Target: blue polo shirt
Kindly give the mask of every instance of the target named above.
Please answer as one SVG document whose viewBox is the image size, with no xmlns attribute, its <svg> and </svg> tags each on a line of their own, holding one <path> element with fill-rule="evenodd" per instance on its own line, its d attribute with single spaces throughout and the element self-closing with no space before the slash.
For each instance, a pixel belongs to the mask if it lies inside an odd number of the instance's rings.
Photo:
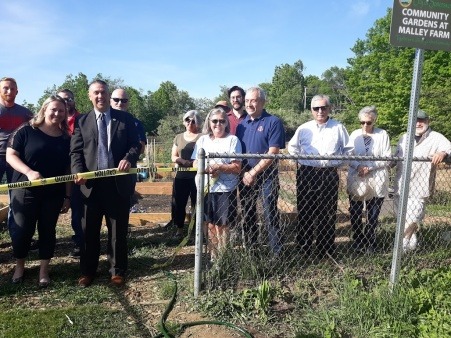
<svg viewBox="0 0 451 338">
<path fill-rule="evenodd" d="M 281 120 L 277 117 L 270 114 L 263 110 L 262 115 L 258 118 L 252 120 L 248 114 L 237 127 L 236 135 L 242 143 L 242 148 L 243 154 L 263 154 L 267 153 L 270 147 L 277 147 L 280 149 L 285 149 L 285 131 Z M 248 159 L 244 162 L 251 168 L 255 166 L 261 159 Z"/>
</svg>

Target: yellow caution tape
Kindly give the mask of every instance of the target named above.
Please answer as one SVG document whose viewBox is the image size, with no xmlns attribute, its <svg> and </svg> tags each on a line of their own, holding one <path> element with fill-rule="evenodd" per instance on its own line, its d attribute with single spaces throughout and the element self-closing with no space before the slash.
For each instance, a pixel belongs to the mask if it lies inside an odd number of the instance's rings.
<svg viewBox="0 0 451 338">
<path fill-rule="evenodd" d="M 105 177 L 124 175 L 134 174 L 147 172 L 151 173 L 164 172 L 195 172 L 198 170 L 195 168 L 164 168 L 151 167 L 147 168 L 131 168 L 128 172 L 120 171 L 117 169 L 107 169 L 82 173 L 59 176 L 28 181 L 19 182 L 3 184 L 0 185 L 0 191 L 7 191 L 13 189 L 27 188 L 46 185 L 73 181 L 77 178 L 94 179 Z"/>
</svg>

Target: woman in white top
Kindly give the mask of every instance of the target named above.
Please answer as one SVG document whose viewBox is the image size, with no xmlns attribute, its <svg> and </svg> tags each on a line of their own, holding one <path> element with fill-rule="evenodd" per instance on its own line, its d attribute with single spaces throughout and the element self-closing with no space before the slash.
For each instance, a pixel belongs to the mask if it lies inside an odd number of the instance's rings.
<svg viewBox="0 0 451 338">
<path fill-rule="evenodd" d="M 210 183 L 208 194 L 205 198 L 205 216 L 208 227 L 208 246 L 210 250 L 212 261 L 216 259 L 218 254 L 226 247 L 229 235 L 229 224 L 236 218 L 237 208 L 237 195 L 236 190 L 239 180 L 238 176 L 241 170 L 241 160 L 230 158 L 214 158 L 207 161 L 205 171 L 211 177 L 205 181 Z M 217 153 L 233 153 L 237 154 L 242 153 L 241 144 L 236 136 L 230 134 L 230 126 L 226 112 L 221 108 L 214 108 L 208 114 L 206 118 L 203 130 L 204 135 L 200 137 L 196 144 L 191 158 L 196 160 L 198 151 L 203 148 L 207 155 L 212 152 Z M 197 167 L 197 161 L 194 161 L 194 167 Z"/>
<path fill-rule="evenodd" d="M 352 238 L 353 239 L 352 248 L 358 251 L 374 251 L 376 243 L 375 231 L 377 227 L 379 214 L 385 197 L 388 192 L 388 173 L 389 161 L 377 161 L 373 159 L 367 160 L 351 160 L 348 173 L 348 191 L 351 191 L 350 186 L 363 179 L 368 183 L 370 187 L 368 195 L 363 198 L 352 193 L 349 194 L 351 224 L 353 233 Z M 354 147 L 352 155 L 361 156 L 390 157 L 391 155 L 390 140 L 387 131 L 373 127 L 377 119 L 377 111 L 375 106 L 368 106 L 361 109 L 358 115 L 362 129 L 355 130 L 350 136 L 350 142 Z M 363 224 L 362 217 L 364 202 L 366 205 L 366 224 Z"/>
</svg>

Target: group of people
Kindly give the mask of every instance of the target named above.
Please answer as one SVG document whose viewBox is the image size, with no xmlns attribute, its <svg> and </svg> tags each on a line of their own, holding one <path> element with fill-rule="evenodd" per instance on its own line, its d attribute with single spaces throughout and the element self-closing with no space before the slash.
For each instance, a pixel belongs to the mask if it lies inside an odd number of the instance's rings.
<svg viewBox="0 0 451 338">
<path fill-rule="evenodd" d="M 126 111 L 129 98 L 124 89 L 117 89 L 110 93 L 107 83 L 101 80 L 95 80 L 89 86 L 88 96 L 93 105 L 92 111 L 86 114 L 79 114 L 75 109 L 74 95 L 70 90 L 64 89 L 46 99 L 35 116 L 27 109 L 14 102 L 18 92 L 16 81 L 12 78 L 1 78 L 0 83 L 0 131 L 1 139 L 0 168 L 6 175 L 8 183 L 16 183 L 69 174 L 75 174 L 112 168 L 126 172 L 136 166 L 145 138 L 144 131 L 138 120 Z M 74 182 L 10 190 L 10 208 L 8 223 L 16 265 L 11 281 L 15 284 L 21 284 L 25 277 L 25 260 L 30 249 L 30 244 L 37 227 L 40 265 L 38 283 L 40 289 L 50 285 L 49 264 L 55 252 L 56 236 L 56 224 L 60 213 L 65 213 L 72 207 L 72 223 L 75 247 L 72 256 L 80 256 L 81 276 L 77 283 L 82 287 L 88 287 L 96 277 L 100 253 L 100 236 L 102 220 L 105 216 L 108 233 L 107 253 L 112 284 L 122 286 L 125 282 L 125 276 L 128 266 L 127 236 L 130 204 L 136 182 L 136 175 L 121 175 L 88 180 L 77 174 Z"/>
<path fill-rule="evenodd" d="M 206 232 L 212 260 L 216 259 L 229 243 L 230 229 L 237 223 L 238 197 L 243 209 L 243 224 L 245 241 L 248 248 L 257 249 L 258 230 L 257 219 L 257 199 L 261 196 L 264 210 L 264 224 L 269 233 L 271 249 L 277 254 L 282 250 L 282 242 L 280 236 L 277 204 L 279 187 L 277 165 L 274 159 L 263 159 L 259 160 L 234 158 L 209 158 L 204 169 L 208 186 L 205 209 Z M 285 133 L 282 121 L 265 110 L 266 94 L 260 87 L 251 87 L 246 91 L 238 86 L 233 86 L 227 91 L 232 108 L 228 107 L 227 102 L 221 101 L 208 113 L 202 131 L 200 126 L 201 120 L 197 111 L 190 111 L 185 114 L 183 121 L 186 128 L 185 132 L 175 136 L 171 159 L 179 166 L 186 167 L 198 167 L 197 159 L 198 151 L 202 148 L 207 153 L 222 153 L 239 154 L 243 153 L 262 154 L 276 154 L 285 147 Z M 185 214 L 185 207 L 190 194 L 193 205 L 197 191 L 194 173 L 179 172 L 175 178 L 172 202 L 172 218 L 178 230 L 182 231 Z"/>
<path fill-rule="evenodd" d="M 361 109 L 357 116 L 362 127 L 349 134 L 343 124 L 331 117 L 331 104 L 328 95 L 315 95 L 311 101 L 312 120 L 299 126 L 287 146 L 288 154 L 299 156 L 296 175 L 297 223 L 294 241 L 301 252 L 307 255 L 315 253 L 318 257 L 333 256 L 335 252 L 335 229 L 337 217 L 339 182 L 338 167 L 348 166 L 347 179 L 350 217 L 352 232 L 352 248 L 358 252 L 374 252 L 376 248 L 376 230 L 384 198 L 388 195 L 390 167 L 397 165 L 395 191 L 395 211 L 398 212 L 402 163 L 390 161 L 392 154 L 389 134 L 384 130 L 376 127 L 378 114 L 375 106 L 368 106 Z M 273 254 L 279 255 L 283 247 L 277 204 L 279 193 L 279 181 L 277 161 L 272 158 L 265 159 L 251 158 L 214 158 L 207 161 L 208 166 L 205 171 L 211 181 L 205 207 L 206 213 L 205 217 L 210 249 L 213 259 L 227 245 L 230 227 L 237 224 L 238 199 L 241 206 L 241 221 L 245 247 L 251 249 L 256 249 L 260 226 L 257 221 L 257 199 L 261 199 L 264 226 L 268 236 L 268 244 Z M 207 117 L 202 134 L 200 127 L 201 120 L 197 111 L 190 111 L 183 117 L 187 132 L 176 136 L 173 148 L 173 161 L 183 167 L 196 166 L 197 151 L 202 148 L 207 152 L 221 153 L 276 154 L 285 147 L 285 133 L 281 120 L 264 110 L 266 98 L 262 88 L 254 87 L 246 90 L 234 85 L 228 92 L 231 109 L 225 101 L 220 101 Z M 428 115 L 420 109 L 417 116 L 414 156 L 431 158 L 430 162 L 413 162 L 403 246 L 404 251 L 414 250 L 418 243 L 416 232 L 424 216 L 424 205 L 431 190 L 428 181 L 433 180 L 435 167 L 451 154 L 451 143 L 442 135 L 430 129 Z M 195 204 L 196 188 L 194 175 L 191 171 L 189 184 L 174 184 L 172 214 L 179 232 L 182 233 L 186 202 L 191 194 L 191 203 Z M 402 157 L 406 148 L 404 135 L 399 142 L 395 156 Z M 189 136 L 190 130 L 194 134 L 188 139 L 189 147 L 181 145 L 180 138 Z M 368 158 L 356 160 L 345 159 L 349 156 Z M 416 191 L 422 185 L 421 192 Z"/>
<path fill-rule="evenodd" d="M 226 158 L 209 158 L 204 171 L 208 185 L 204 219 L 212 260 L 216 259 L 229 243 L 230 232 L 237 223 L 238 202 L 241 206 L 241 222 L 245 247 L 251 250 L 259 250 L 258 199 L 262 208 L 263 225 L 268 235 L 269 248 L 274 255 L 281 254 L 284 241 L 280 227 L 278 207 L 279 187 L 278 165 L 276 156 L 286 145 L 285 131 L 282 121 L 265 110 L 266 92 L 257 86 L 245 90 L 237 85 L 227 90 L 231 108 L 222 100 L 208 113 L 204 122 L 196 109 L 186 112 L 183 117 L 185 131 L 175 137 L 171 153 L 172 161 L 180 167 L 198 167 L 197 154 L 202 148 L 208 153 L 251 154 L 267 154 L 266 158 L 243 158 L 231 156 Z M 136 165 L 145 143 L 145 135 L 141 123 L 128 112 L 129 97 L 124 89 L 116 89 L 110 94 L 107 83 L 97 79 L 90 84 L 88 94 L 94 108 L 84 115 L 77 112 L 73 93 L 67 88 L 47 98 L 35 117 L 28 109 L 15 103 L 17 84 L 13 78 L 1 78 L 0 86 L 0 175 L 6 174 L 8 184 L 112 168 L 127 172 Z M 300 125 L 286 147 L 289 154 L 300 155 L 296 173 L 297 206 L 298 214 L 295 241 L 299 250 L 308 255 L 315 250 L 320 257 L 334 254 L 339 181 L 337 167 L 349 164 L 348 187 L 363 180 L 371 186 L 371 193 L 364 198 L 349 189 L 353 249 L 361 251 L 373 251 L 376 246 L 375 232 L 381 207 L 388 190 L 388 171 L 391 161 L 375 160 L 370 157 L 391 157 L 389 136 L 385 131 L 375 127 L 378 112 L 374 106 L 365 107 L 357 114 L 362 128 L 349 135 L 344 125 L 330 116 L 331 104 L 328 95 L 315 95 L 311 101 L 312 120 Z M 72 209 L 74 256 L 80 256 L 81 276 L 77 282 L 82 288 L 91 285 L 96 276 L 99 262 L 102 218 L 105 217 L 108 234 L 107 253 L 112 284 L 123 286 L 128 267 L 127 244 L 129 210 L 136 182 L 136 175 L 121 175 L 88 180 L 77 174 L 74 182 L 10 190 L 10 211 L 8 222 L 16 264 L 12 280 L 14 284 L 22 283 L 25 275 L 25 261 L 37 226 L 40 267 L 38 281 L 40 287 L 45 288 L 50 284 L 49 263 L 55 252 L 57 215 Z M 404 242 L 405 250 L 414 250 L 417 244 L 416 230 L 424 215 L 424 205 L 431 187 L 418 182 L 433 180 L 435 167 L 451 154 L 451 143 L 442 135 L 430 129 L 428 115 L 420 110 L 417 117 L 414 156 L 431 157 L 431 162 L 413 163 Z M 176 227 L 178 236 L 183 236 L 186 202 L 197 203 L 196 171 L 178 171 L 174 180 L 172 202 L 172 220 Z M 369 156 L 369 159 L 348 161 L 343 157 L 327 159 L 331 155 Z M 395 155 L 402 157 L 406 149 L 406 137 L 402 136 Z M 401 178 L 401 162 L 397 162 L 397 184 Z M 367 216 L 364 223 L 362 217 L 365 208 Z M 399 183 L 394 193 L 399 197 Z"/>
</svg>

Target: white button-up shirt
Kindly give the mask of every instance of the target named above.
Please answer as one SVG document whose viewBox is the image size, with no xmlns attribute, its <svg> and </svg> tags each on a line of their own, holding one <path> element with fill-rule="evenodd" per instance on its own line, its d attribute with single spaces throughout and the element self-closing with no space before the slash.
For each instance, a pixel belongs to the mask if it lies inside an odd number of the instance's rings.
<svg viewBox="0 0 451 338">
<path fill-rule="evenodd" d="M 352 145 L 349 144 L 349 135 L 345 127 L 339 122 L 331 118 L 324 124 L 320 125 L 314 120 L 305 123 L 298 127 L 294 135 L 287 145 L 288 152 L 293 155 L 317 155 L 321 156 L 340 155 L 344 155 L 348 153 L 352 150 Z M 337 167 L 341 165 L 344 160 L 313 160 L 299 159 L 299 164 L 316 167 Z"/>
</svg>

